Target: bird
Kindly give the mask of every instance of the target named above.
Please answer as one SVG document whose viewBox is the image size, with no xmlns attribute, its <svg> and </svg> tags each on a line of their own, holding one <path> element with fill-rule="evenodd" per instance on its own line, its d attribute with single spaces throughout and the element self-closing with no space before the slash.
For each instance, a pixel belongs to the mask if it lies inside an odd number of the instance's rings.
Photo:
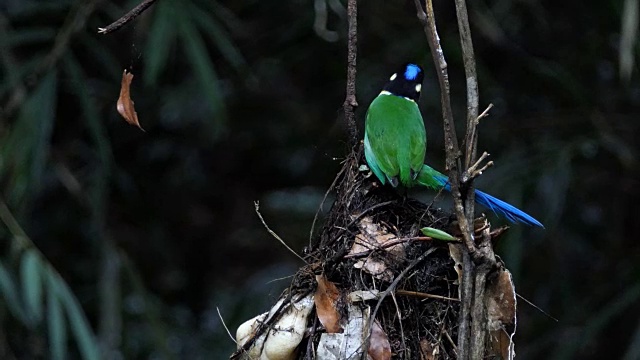
<svg viewBox="0 0 640 360">
<path fill-rule="evenodd" d="M 370 169 L 382 185 L 389 184 L 396 189 L 399 185 L 409 188 L 417 185 L 437 190 L 451 190 L 447 176 L 441 173 L 424 163 L 427 140 L 424 122 L 417 103 L 421 94 L 424 71 L 422 67 L 414 63 L 405 63 L 392 74 L 380 93 L 371 103 L 366 113 L 364 143 L 365 159 Z M 475 201 L 512 222 L 544 227 L 540 222 L 515 206 L 479 190 L 475 190 Z"/>
</svg>

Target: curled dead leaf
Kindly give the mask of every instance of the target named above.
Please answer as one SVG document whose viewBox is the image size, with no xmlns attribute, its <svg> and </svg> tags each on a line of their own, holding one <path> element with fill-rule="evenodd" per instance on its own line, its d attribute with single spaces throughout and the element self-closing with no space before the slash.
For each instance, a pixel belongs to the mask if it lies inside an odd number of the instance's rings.
<svg viewBox="0 0 640 360">
<path fill-rule="evenodd" d="M 130 96 L 130 86 L 134 75 L 130 73 L 125 69 L 123 73 L 121 84 L 120 94 L 117 103 L 117 110 L 120 114 L 129 124 L 134 125 L 144 131 L 140 124 L 134 107 L 134 103 Z"/>
<path fill-rule="evenodd" d="M 513 338 L 516 328 L 516 294 L 511 274 L 507 269 L 502 269 L 498 271 L 497 276 L 490 281 L 487 286 L 485 301 L 486 302 L 489 334 L 489 351 L 505 360 L 512 360 L 515 355 Z"/>
<path fill-rule="evenodd" d="M 387 360 L 391 359 L 391 349 L 389 340 L 387 335 L 377 320 L 375 320 L 372 325 L 371 330 L 371 334 L 369 342 L 368 354 L 372 360 Z"/>
<path fill-rule="evenodd" d="M 462 253 L 462 245 L 458 244 L 449 244 L 449 248 L 450 256 L 454 261 L 454 268 L 458 276 L 457 282 L 458 286 L 462 284 L 463 270 L 462 266 L 463 262 Z M 460 299 L 460 292 L 458 295 Z"/>
<path fill-rule="evenodd" d="M 391 233 L 384 227 L 374 222 L 371 217 L 364 217 L 359 223 L 360 234 L 357 234 L 349 255 L 354 255 L 364 253 L 376 249 L 382 248 L 394 258 L 402 258 L 404 255 L 404 244 L 400 243 L 389 247 L 384 247 L 386 242 L 397 240 L 397 236 Z M 377 278 L 387 281 L 392 281 L 392 274 L 384 260 L 371 257 L 358 260 L 354 265 L 355 268 L 362 269 Z"/>
<path fill-rule="evenodd" d="M 436 360 L 438 357 L 439 352 L 439 348 L 438 347 L 433 345 L 426 339 L 422 339 L 420 342 L 420 359 L 423 360 Z"/>
<path fill-rule="evenodd" d="M 340 293 L 335 284 L 327 280 L 324 275 L 316 275 L 317 287 L 314 299 L 318 318 L 321 323 L 325 328 L 328 333 L 337 333 L 342 332 L 342 328 L 340 325 L 340 315 L 337 309 L 337 303 L 340 297 Z"/>
</svg>

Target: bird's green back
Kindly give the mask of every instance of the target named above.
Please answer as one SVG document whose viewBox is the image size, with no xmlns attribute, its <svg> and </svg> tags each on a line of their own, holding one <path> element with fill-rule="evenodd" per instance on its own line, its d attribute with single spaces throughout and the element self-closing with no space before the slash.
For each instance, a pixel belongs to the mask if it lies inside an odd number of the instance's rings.
<svg viewBox="0 0 640 360">
<path fill-rule="evenodd" d="M 365 126 L 365 135 L 368 141 L 370 149 L 376 160 L 378 168 L 389 178 L 399 177 L 400 183 L 407 187 L 413 185 L 415 174 L 419 173 L 424 163 L 426 144 L 426 132 L 421 114 L 415 101 L 403 97 L 381 93 L 371 104 L 367 114 Z"/>
</svg>

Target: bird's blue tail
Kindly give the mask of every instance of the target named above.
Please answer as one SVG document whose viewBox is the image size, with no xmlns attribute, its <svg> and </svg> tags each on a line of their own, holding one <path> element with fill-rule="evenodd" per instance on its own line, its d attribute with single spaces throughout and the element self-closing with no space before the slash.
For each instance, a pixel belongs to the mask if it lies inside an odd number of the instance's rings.
<svg viewBox="0 0 640 360">
<path fill-rule="evenodd" d="M 475 201 L 480 204 L 492 210 L 493 212 L 506 218 L 512 222 L 518 222 L 530 225 L 536 225 L 534 226 L 544 227 L 539 221 L 521 210 L 509 204 L 508 203 L 490 195 L 479 190 L 475 190 Z"/>
<path fill-rule="evenodd" d="M 504 217 L 510 221 L 516 223 L 522 223 L 535 226 L 544 227 L 539 221 L 521 210 L 506 202 L 479 190 L 475 190 L 475 201 L 493 211 L 496 215 Z M 434 180 L 435 179 L 443 188 L 450 192 L 450 186 L 448 182 L 448 178 L 442 174 L 438 173 L 432 174 Z"/>
</svg>

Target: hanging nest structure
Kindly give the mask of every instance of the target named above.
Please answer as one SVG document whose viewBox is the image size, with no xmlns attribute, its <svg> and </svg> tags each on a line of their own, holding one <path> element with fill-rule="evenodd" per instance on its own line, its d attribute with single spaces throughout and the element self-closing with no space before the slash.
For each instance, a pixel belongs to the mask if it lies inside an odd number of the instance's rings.
<svg viewBox="0 0 640 360">
<path fill-rule="evenodd" d="M 458 320 L 460 315 L 459 286 L 462 274 L 460 243 L 456 240 L 443 241 L 434 236 L 425 236 L 421 229 L 428 228 L 433 232 L 443 231 L 456 237 L 460 235 L 455 216 L 402 195 L 390 186 L 382 186 L 368 170 L 360 166 L 364 161 L 361 150 L 348 156 L 332 187 L 336 194 L 336 199 L 319 235 L 302 256 L 308 263 L 297 272 L 291 284 L 271 310 L 240 325 L 237 333 L 238 349 L 230 359 L 292 360 L 297 359 L 455 359 Z M 506 297 L 501 293 L 497 296 L 507 303 L 513 314 L 499 314 L 515 323 L 515 292 Z M 474 222 L 476 232 L 498 236 L 505 228 L 489 233 L 489 225 L 483 217 Z M 507 346 L 494 352 L 508 358 L 512 349 L 511 337 L 507 336 Z M 505 323 L 500 322 L 495 336 L 504 343 Z"/>
</svg>

